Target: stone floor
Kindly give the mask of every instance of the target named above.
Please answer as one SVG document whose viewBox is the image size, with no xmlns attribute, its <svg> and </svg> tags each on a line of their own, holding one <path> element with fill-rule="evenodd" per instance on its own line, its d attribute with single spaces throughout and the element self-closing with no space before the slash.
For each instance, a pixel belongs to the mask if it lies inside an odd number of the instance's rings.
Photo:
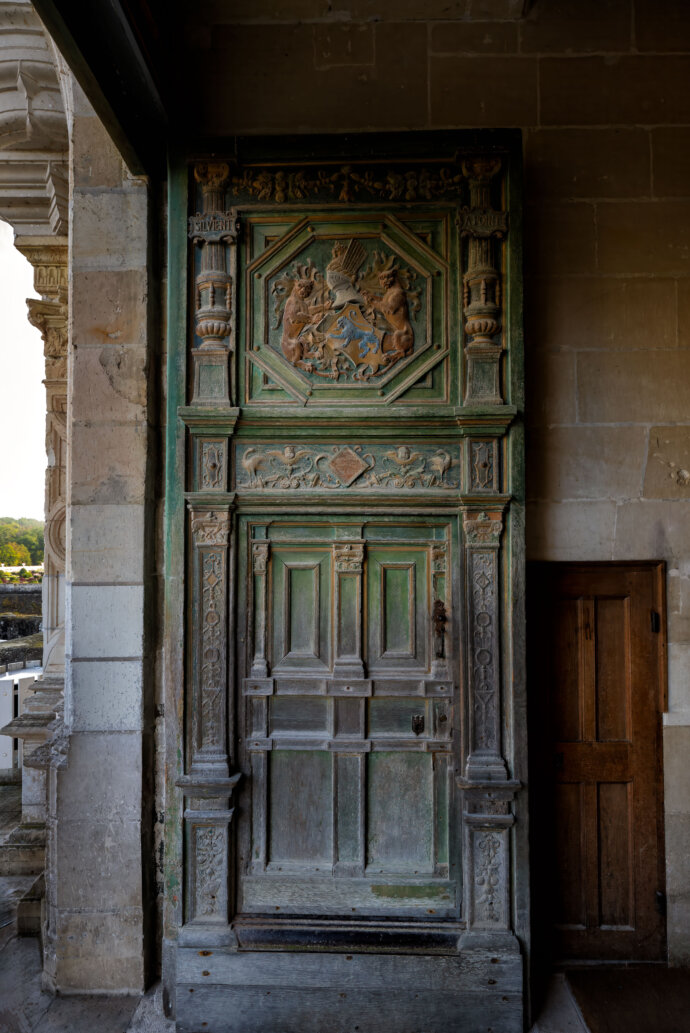
<svg viewBox="0 0 690 1033">
<path fill-rule="evenodd" d="M 0 951 L 0 1033 L 174 1033 L 175 1024 L 163 1017 L 160 986 L 154 987 L 144 997 L 124 996 L 91 996 L 55 997 L 40 991 L 40 954 L 37 939 L 12 937 Z M 530 1033 L 589 1033 L 563 976 L 555 976 L 541 1017 Z"/>
<path fill-rule="evenodd" d="M 160 988 L 156 986 L 144 996 L 88 996 L 54 997 L 41 991 L 41 962 L 38 940 L 32 937 L 22 938 L 12 937 L 0 951 L 0 1033 L 174 1033 L 174 1023 L 163 1018 Z"/>
</svg>

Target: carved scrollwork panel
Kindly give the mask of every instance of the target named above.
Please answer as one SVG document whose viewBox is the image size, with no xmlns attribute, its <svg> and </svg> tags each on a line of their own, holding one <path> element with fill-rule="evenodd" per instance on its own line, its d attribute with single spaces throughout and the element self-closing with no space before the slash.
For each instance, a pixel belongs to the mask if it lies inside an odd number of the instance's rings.
<svg viewBox="0 0 690 1033">
<path fill-rule="evenodd" d="M 191 607 L 193 696 L 191 731 L 192 770 L 216 770 L 222 774 L 227 773 L 227 760 L 225 718 L 227 710 L 227 554 L 231 517 L 228 509 L 191 505 L 190 510 L 191 530 L 194 543 L 194 589 Z"/>
<path fill-rule="evenodd" d="M 464 528 L 466 551 L 465 571 L 467 614 L 470 752 L 467 763 L 467 778 L 506 778 L 506 768 L 501 754 L 500 717 L 501 708 L 500 689 L 500 599 L 498 556 L 502 527 L 502 518 L 481 512 L 477 515 L 465 513 Z"/>
<path fill-rule="evenodd" d="M 500 488 L 499 443 L 497 439 L 471 439 L 468 444 L 469 454 L 468 470 L 469 478 L 468 488 L 471 493 L 487 493 L 498 492 Z"/>
<path fill-rule="evenodd" d="M 305 490 L 421 491 L 428 490 L 459 491 L 461 462 L 459 447 L 453 446 L 440 447 L 410 444 L 396 445 L 342 445 L 280 444 L 272 445 L 236 443 L 236 488 L 286 491 Z"/>
<path fill-rule="evenodd" d="M 199 824 L 194 827 L 195 846 L 194 883 L 194 918 L 208 919 L 227 918 L 228 903 L 227 898 L 227 830 L 225 826 L 203 825 Z"/>
</svg>

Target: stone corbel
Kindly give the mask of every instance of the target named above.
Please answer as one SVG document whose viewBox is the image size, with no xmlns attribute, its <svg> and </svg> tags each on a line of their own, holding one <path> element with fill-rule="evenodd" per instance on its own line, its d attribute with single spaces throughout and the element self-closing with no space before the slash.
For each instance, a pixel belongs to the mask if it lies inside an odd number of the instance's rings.
<svg viewBox="0 0 690 1033">
<path fill-rule="evenodd" d="M 461 236 L 469 239 L 467 269 L 463 278 L 463 307 L 465 318 L 467 373 L 465 400 L 466 405 L 487 404 L 497 405 L 503 403 L 500 380 L 500 363 L 503 346 L 499 336 L 502 328 L 502 308 L 501 283 L 494 242 L 503 239 L 507 231 L 507 212 L 494 210 L 491 204 L 491 182 L 501 168 L 501 159 L 494 157 L 478 157 L 463 160 L 463 171 L 469 181 L 470 191 L 470 206 L 462 209 L 458 214 L 458 226 Z"/>
<path fill-rule="evenodd" d="M 238 222 L 236 209 L 225 210 L 224 189 L 230 172 L 227 163 L 205 163 L 196 166 L 194 176 L 202 191 L 202 211 L 189 218 L 189 237 L 201 250 L 200 268 L 194 282 L 194 329 L 196 341 L 192 354 L 193 368 L 193 404 L 228 406 L 231 392 L 229 358 L 234 351 L 234 288 L 236 280 L 236 249 Z"/>
<path fill-rule="evenodd" d="M 189 674 L 191 684 L 190 771 L 192 775 L 228 776 L 227 737 L 227 630 L 228 554 L 231 519 L 230 504 L 217 501 L 207 503 L 195 500 L 189 502 L 191 533 L 193 543 L 192 558 L 193 570 L 191 612 L 191 645 Z"/>
<path fill-rule="evenodd" d="M 500 511 L 491 513 L 470 511 L 463 514 L 465 549 L 465 584 L 467 620 L 469 711 L 469 753 L 465 773 L 468 780 L 481 782 L 507 779 L 507 770 L 501 751 L 500 638 L 500 610 L 499 553 L 502 528 L 502 515 Z"/>
</svg>

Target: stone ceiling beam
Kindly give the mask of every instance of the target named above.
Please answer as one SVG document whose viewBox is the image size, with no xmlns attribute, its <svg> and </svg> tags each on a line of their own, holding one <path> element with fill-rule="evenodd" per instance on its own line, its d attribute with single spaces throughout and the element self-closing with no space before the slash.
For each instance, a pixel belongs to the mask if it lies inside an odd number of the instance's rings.
<svg viewBox="0 0 690 1033">
<path fill-rule="evenodd" d="M 81 0 L 34 0 L 34 5 L 43 22 L 133 174 L 164 175 L 167 155 L 167 116 L 156 81 L 156 74 L 147 61 L 118 0 L 92 0 L 86 4 Z"/>
</svg>

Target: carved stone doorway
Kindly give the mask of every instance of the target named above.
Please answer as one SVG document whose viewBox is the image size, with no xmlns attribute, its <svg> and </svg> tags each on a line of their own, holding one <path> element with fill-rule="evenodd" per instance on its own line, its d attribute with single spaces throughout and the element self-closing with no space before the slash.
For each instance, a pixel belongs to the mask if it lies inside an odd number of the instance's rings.
<svg viewBox="0 0 690 1033">
<path fill-rule="evenodd" d="M 178 1028 L 227 1031 L 323 1029 L 394 1029 L 522 1029 L 522 961 L 527 875 L 518 791 L 524 774 L 523 730 L 518 721 L 523 674 L 515 657 L 521 636 L 521 602 L 512 592 L 522 561 L 520 454 L 519 241 L 507 233 L 519 192 L 518 142 L 490 136 L 385 141 L 369 159 L 370 141 L 334 141 L 309 141 L 310 163 L 287 141 L 239 141 L 232 161 L 199 162 L 176 173 L 171 188 L 173 213 L 189 204 L 188 322 L 179 300 L 171 306 L 170 463 L 168 527 L 170 573 L 187 584 L 168 604 L 169 648 L 184 673 L 184 721 L 179 730 L 174 786 L 182 805 L 168 852 L 168 948 L 175 961 Z M 186 355 L 174 335 L 183 323 L 190 337 Z M 175 637 L 175 617 L 185 629 L 183 651 Z M 187 527 L 186 562 L 177 545 Z"/>
</svg>

